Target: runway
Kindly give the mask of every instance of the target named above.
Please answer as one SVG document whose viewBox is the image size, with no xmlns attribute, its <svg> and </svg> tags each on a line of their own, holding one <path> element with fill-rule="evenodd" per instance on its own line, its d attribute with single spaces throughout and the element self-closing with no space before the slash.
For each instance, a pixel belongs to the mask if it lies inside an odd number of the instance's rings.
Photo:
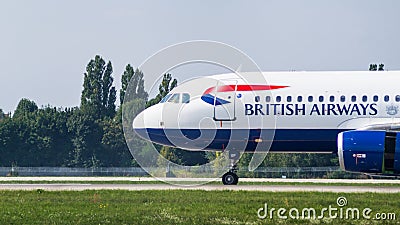
<svg viewBox="0 0 400 225">
<path fill-rule="evenodd" d="M 72 191 L 95 190 L 128 190 L 132 191 L 155 190 L 190 190 L 221 191 L 225 190 L 238 191 L 252 191 L 275 192 L 323 192 L 346 193 L 363 193 L 367 192 L 384 193 L 400 193 L 400 180 L 350 180 L 328 179 L 277 179 L 243 178 L 239 181 L 244 184 L 233 186 L 227 186 L 220 184 L 206 184 L 193 186 L 173 185 L 162 183 L 150 184 L 142 183 L 134 184 L 99 183 L 86 183 L 84 182 L 101 181 L 157 181 L 157 179 L 148 177 L 144 178 L 122 177 L 1 177 L 0 181 L 11 181 L 16 182 L 21 181 L 22 183 L 6 183 L 0 184 L 0 190 L 33 190 L 42 189 L 48 191 Z M 172 178 L 171 181 L 202 181 L 205 179 L 199 178 Z M 27 181 L 44 182 L 61 181 L 66 183 L 35 183 L 33 184 L 23 183 Z M 354 186 L 346 185 L 346 183 L 370 184 L 368 185 L 362 185 Z M 282 182 L 288 182 L 299 183 L 294 185 L 288 184 L 282 186 Z M 391 186 L 379 186 L 379 184 L 389 184 L 394 184 Z M 267 184 L 257 184 L 258 182 L 271 182 Z M 245 184 L 245 182 L 255 182 L 256 184 Z M 315 183 L 310 185 L 301 183 Z M 79 181 L 79 183 L 67 183 L 69 182 L 75 182 Z"/>
<path fill-rule="evenodd" d="M 237 191 L 253 191 L 276 192 L 323 192 L 346 193 L 364 193 L 368 192 L 381 193 L 400 193 L 400 187 L 385 187 L 363 186 L 336 186 L 314 185 L 238 185 L 234 186 L 214 185 L 184 186 L 182 186 L 163 184 L 0 184 L 0 190 L 33 190 L 42 189 L 48 191 L 72 191 L 95 190 L 128 190 L 132 191 L 155 190 L 191 190 L 220 191 L 226 190 Z"/>
<path fill-rule="evenodd" d="M 217 178 L 169 178 L 161 177 L 163 178 L 145 177 L 61 177 L 49 176 L 47 177 L 0 177 L 0 181 L 11 181 L 15 182 L 19 181 L 23 182 L 30 181 L 36 181 L 34 182 L 43 181 L 50 182 L 54 181 L 93 182 L 111 182 L 116 181 L 139 182 L 154 182 L 158 181 L 183 182 L 200 182 L 215 181 L 220 182 L 221 178 L 215 177 Z M 400 180 L 382 179 L 302 179 L 280 178 L 240 178 L 240 183 L 245 183 L 250 182 L 259 183 L 263 182 L 274 183 L 313 183 L 336 184 L 334 183 L 353 184 L 398 184 L 400 187 Z"/>
</svg>

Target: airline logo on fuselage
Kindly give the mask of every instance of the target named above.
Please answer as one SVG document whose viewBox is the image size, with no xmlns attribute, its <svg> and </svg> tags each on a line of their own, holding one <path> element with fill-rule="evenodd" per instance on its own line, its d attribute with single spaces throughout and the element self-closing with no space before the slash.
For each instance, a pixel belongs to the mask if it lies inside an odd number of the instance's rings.
<svg viewBox="0 0 400 225">
<path fill-rule="evenodd" d="M 216 106 L 225 104 L 230 103 L 230 101 L 214 96 L 219 94 L 216 93 L 229 92 L 236 92 L 253 91 L 272 90 L 279 89 L 288 87 L 289 86 L 268 85 L 223 85 L 221 86 L 208 88 L 203 94 L 201 98 L 203 101 L 209 104 L 214 105 Z"/>
<path fill-rule="evenodd" d="M 254 103 L 252 104 L 245 104 L 245 115 L 250 116 L 257 115 L 255 116 L 274 115 L 294 116 L 299 115 L 327 115 L 338 116 L 345 115 L 358 116 L 365 115 L 373 116 L 378 114 L 377 103 L 367 104 L 328 104 L 324 103 L 307 105 L 305 104 L 292 104 L 288 103 L 278 104 L 264 104 Z"/>
</svg>

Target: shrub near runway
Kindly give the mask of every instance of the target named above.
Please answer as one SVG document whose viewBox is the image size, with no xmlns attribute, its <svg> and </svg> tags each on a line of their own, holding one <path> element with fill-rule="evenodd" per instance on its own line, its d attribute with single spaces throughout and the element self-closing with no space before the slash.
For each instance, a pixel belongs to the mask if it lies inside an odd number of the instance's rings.
<svg viewBox="0 0 400 225">
<path fill-rule="evenodd" d="M 277 192 L 217 191 L 171 190 L 167 191 L 126 191 L 118 190 L 49 192 L 49 191 L 38 190 L 36 191 L 0 191 L 0 224 L 272 224 L 281 223 L 298 224 L 321 223 L 344 224 L 369 224 L 379 221 L 360 219 L 362 220 L 318 219 L 312 221 L 308 220 L 280 219 L 275 216 L 272 220 L 267 218 L 262 220 L 257 217 L 257 210 L 267 202 L 270 207 L 281 208 L 303 208 L 312 207 L 319 210 L 330 205 L 337 207 L 336 200 L 340 195 L 347 198 L 349 207 L 366 208 L 371 208 L 373 212 L 392 212 L 400 216 L 400 194 L 355 193 L 349 194 L 306 192 Z M 385 222 L 399 222 L 398 218 L 394 220 Z"/>
</svg>

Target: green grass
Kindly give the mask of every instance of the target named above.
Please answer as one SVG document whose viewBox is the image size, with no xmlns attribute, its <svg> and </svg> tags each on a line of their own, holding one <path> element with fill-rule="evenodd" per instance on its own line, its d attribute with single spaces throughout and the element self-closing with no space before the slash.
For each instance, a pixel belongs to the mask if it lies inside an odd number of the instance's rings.
<svg viewBox="0 0 400 225">
<path fill-rule="evenodd" d="M 293 207 L 300 209 L 307 207 L 312 207 L 319 210 L 330 205 L 337 208 L 336 199 L 340 196 L 346 196 L 348 203 L 347 207 L 356 207 L 362 209 L 368 207 L 372 209 L 372 215 L 377 212 L 394 212 L 398 218 L 400 214 L 400 193 L 394 194 L 362 193 L 347 194 L 308 192 L 281 192 L 277 193 L 269 192 L 225 191 L 170 190 L 166 191 L 124 191 L 120 190 L 82 191 L 49 191 L 38 190 L 34 191 L 0 191 L 0 224 L 300 224 L 321 224 L 325 223 L 334 224 L 377 224 L 383 221 L 369 220 L 322 219 L 308 220 L 280 219 L 275 215 L 274 219 L 266 219 L 262 220 L 257 217 L 257 210 L 266 203 L 271 207 L 279 208 L 283 207 L 289 209 Z M 399 223 L 400 219 L 396 218 L 398 220 L 385 222 Z"/>
</svg>

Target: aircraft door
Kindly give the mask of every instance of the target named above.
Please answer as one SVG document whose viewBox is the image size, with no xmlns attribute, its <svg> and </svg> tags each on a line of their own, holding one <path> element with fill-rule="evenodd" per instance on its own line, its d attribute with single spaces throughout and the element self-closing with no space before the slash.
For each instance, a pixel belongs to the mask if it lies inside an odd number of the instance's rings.
<svg viewBox="0 0 400 225">
<path fill-rule="evenodd" d="M 236 104 L 235 99 L 237 88 L 237 80 L 219 80 L 217 83 L 215 90 L 214 109 L 214 120 L 219 121 L 232 121 L 236 120 L 235 110 Z"/>
</svg>

